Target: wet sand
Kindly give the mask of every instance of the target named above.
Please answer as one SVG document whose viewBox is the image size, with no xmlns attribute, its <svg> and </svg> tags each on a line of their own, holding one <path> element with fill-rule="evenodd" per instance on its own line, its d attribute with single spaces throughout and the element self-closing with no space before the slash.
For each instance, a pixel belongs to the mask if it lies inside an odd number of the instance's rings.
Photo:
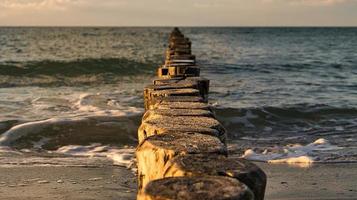
<svg viewBox="0 0 357 200">
<path fill-rule="evenodd" d="M 122 167 L 107 167 L 109 166 L 95 168 L 73 167 L 55 167 L 17 166 L 12 168 L 4 167 L 0 167 L 0 200 L 26 200 L 30 199 L 49 200 L 55 199 L 64 200 L 94 200 L 98 199 L 105 200 L 136 199 L 136 178 L 132 172 Z M 357 199 L 357 164 L 335 164 L 315 165 L 309 168 L 290 167 L 286 165 L 277 165 L 258 163 L 268 175 L 268 183 L 266 193 L 266 200 L 348 200 Z"/>
<path fill-rule="evenodd" d="M 332 164 L 314 165 L 308 168 L 295 167 L 284 165 L 257 163 L 266 173 L 268 177 L 268 183 L 266 193 L 266 200 L 348 200 L 357 199 L 357 164 Z"/>
<path fill-rule="evenodd" d="M 131 171 L 124 168 L 118 167 L 82 168 L 84 167 L 22 167 L 0 168 L 0 200 L 54 200 L 96 200 L 100 199 L 103 200 L 136 199 L 136 178 Z"/>
</svg>

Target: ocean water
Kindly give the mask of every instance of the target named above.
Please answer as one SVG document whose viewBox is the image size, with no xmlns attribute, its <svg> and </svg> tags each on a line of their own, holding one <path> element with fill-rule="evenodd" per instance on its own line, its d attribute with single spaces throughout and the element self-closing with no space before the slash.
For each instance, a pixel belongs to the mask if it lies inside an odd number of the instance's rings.
<svg viewBox="0 0 357 200">
<path fill-rule="evenodd" d="M 170 28 L 14 28 L 0 27 L 0 166 L 39 165 L 94 166 L 112 164 L 135 169 L 133 154 L 137 143 L 136 134 L 144 110 L 142 96 L 143 87 L 154 78 L 156 69 L 164 60 L 164 52 Z M 357 162 L 357 28 L 182 28 L 183 33 L 192 40 L 194 53 L 201 68 L 202 76 L 211 79 L 210 100 L 218 118 L 228 130 L 229 139 L 228 145 L 232 155 L 262 162 L 296 164 L 306 167 L 314 163 Z"/>
</svg>

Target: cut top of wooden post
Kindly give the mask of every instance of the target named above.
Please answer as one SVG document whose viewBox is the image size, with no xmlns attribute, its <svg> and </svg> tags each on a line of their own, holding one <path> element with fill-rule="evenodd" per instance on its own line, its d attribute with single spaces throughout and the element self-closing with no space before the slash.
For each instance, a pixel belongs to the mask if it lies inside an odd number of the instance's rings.
<svg viewBox="0 0 357 200">
<path fill-rule="evenodd" d="M 168 78 L 168 79 L 176 77 L 198 77 L 200 74 L 200 69 L 196 64 L 196 60 L 194 55 L 192 55 L 191 48 L 191 41 L 182 34 L 178 28 L 174 28 L 174 29 L 170 35 L 168 48 L 166 51 L 166 59 L 164 63 L 158 70 L 158 76 L 161 78 Z"/>
<path fill-rule="evenodd" d="M 138 200 L 196 200 L 200 199 L 205 200 L 254 200 L 254 195 L 247 186 L 234 179 L 225 177 L 215 176 L 204 176 L 202 177 L 174 177 L 157 180 L 151 182 L 145 189 L 145 191 L 138 195 Z"/>
</svg>

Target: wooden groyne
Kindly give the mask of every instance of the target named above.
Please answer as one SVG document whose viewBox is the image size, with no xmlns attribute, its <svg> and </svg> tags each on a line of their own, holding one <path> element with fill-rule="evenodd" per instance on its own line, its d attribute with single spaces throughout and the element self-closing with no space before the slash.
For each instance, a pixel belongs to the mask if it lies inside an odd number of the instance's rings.
<svg viewBox="0 0 357 200">
<path fill-rule="evenodd" d="M 191 41 L 182 34 L 176 27 L 169 37 L 169 46 L 166 52 L 166 61 L 158 70 L 158 78 L 150 85 L 145 88 L 144 95 L 146 112 L 143 117 L 141 126 L 138 131 L 139 144 L 136 151 L 138 170 L 138 199 L 143 200 L 182 199 L 196 199 L 217 200 L 226 199 L 249 200 L 260 200 L 264 199 L 266 176 L 264 172 L 254 164 L 248 161 L 229 157 L 226 145 L 226 130 L 216 118 L 208 102 L 209 80 L 200 77 L 200 69 L 196 64 L 196 58 L 191 52 Z"/>
</svg>

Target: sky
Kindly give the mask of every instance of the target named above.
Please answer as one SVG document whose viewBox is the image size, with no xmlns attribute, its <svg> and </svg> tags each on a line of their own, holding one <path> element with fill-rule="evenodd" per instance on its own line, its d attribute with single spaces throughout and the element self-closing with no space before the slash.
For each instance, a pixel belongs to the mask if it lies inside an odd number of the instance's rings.
<svg viewBox="0 0 357 200">
<path fill-rule="evenodd" d="M 357 26 L 357 0 L 0 0 L 0 26 Z"/>
</svg>

